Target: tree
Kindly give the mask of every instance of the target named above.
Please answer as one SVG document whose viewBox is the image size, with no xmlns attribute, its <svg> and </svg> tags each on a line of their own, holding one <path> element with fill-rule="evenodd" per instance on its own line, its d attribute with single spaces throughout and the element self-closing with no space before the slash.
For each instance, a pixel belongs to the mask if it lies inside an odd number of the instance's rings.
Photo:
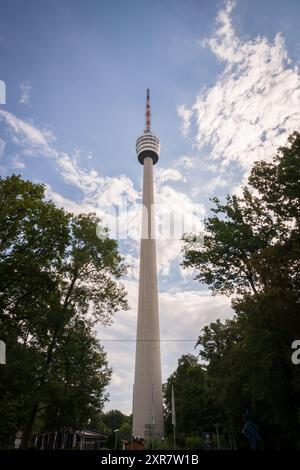
<svg viewBox="0 0 300 470">
<path fill-rule="evenodd" d="M 204 244 L 200 245 L 195 235 L 189 233 L 184 237 L 185 243 L 183 266 L 196 268 L 198 281 L 207 283 L 215 293 L 240 294 L 265 292 L 270 285 L 282 286 L 283 284 L 299 294 L 299 197 L 300 147 L 300 134 L 294 133 L 289 139 L 290 147 L 282 147 L 272 163 L 258 162 L 254 165 L 249 178 L 249 184 L 252 190 L 245 186 L 242 197 L 227 196 L 226 204 L 221 204 L 217 198 L 212 199 L 216 206 L 212 209 L 213 215 L 205 220 L 205 231 Z"/>
<path fill-rule="evenodd" d="M 1 323 L 3 338 L 7 343 L 9 364 L 2 373 L 6 375 L 21 368 L 26 362 L 26 357 L 36 357 L 33 365 L 28 358 L 29 367 L 24 374 L 25 384 L 21 385 L 25 393 L 18 392 L 17 379 L 12 378 L 11 387 L 3 387 L 3 401 L 9 399 L 14 400 L 17 393 L 20 409 L 30 410 L 20 414 L 15 426 L 22 426 L 24 433 L 23 446 L 27 445 L 40 408 L 44 408 L 54 370 L 66 340 L 66 335 L 73 333 L 78 338 L 84 333 L 92 339 L 92 329 L 97 322 L 109 324 L 114 313 L 121 308 L 127 308 L 124 288 L 117 282 L 125 271 L 124 263 L 118 252 L 116 241 L 109 238 L 107 228 L 101 226 L 100 221 L 94 214 L 83 214 L 75 216 L 55 207 L 53 203 L 44 200 L 44 187 L 13 176 L 4 180 L 0 180 L 0 214 L 1 238 L 0 269 L 1 291 L 0 295 Z M 103 353 L 100 353 L 103 363 L 105 369 L 105 359 Z M 85 328 L 79 328 L 81 323 Z"/>
<path fill-rule="evenodd" d="M 103 414 L 103 418 L 102 416 L 103 421 L 111 431 L 112 432 L 117 429 L 120 429 L 123 425 L 128 423 L 129 425 L 130 418 L 122 413 L 120 410 L 111 410 Z"/>
<path fill-rule="evenodd" d="M 299 316 L 300 284 L 299 270 L 300 264 L 300 134 L 294 133 L 289 139 L 289 146 L 281 148 L 272 162 L 256 162 L 252 169 L 247 186 L 243 190 L 242 196 L 228 196 L 224 205 L 215 197 L 211 216 L 205 222 L 204 244 L 200 246 L 194 234 L 185 235 L 184 266 L 196 268 L 196 279 L 209 285 L 214 294 L 224 294 L 233 296 L 232 303 L 235 314 L 234 318 L 224 323 L 216 322 L 205 328 L 199 338 L 200 356 L 208 363 L 207 372 L 209 380 L 213 385 L 218 406 L 226 413 L 228 420 L 233 423 L 237 439 L 243 424 L 243 410 L 251 408 L 251 413 L 262 428 L 264 447 L 298 447 L 299 421 L 294 417 L 300 414 L 299 388 L 300 380 L 299 370 L 290 362 L 292 340 L 300 338 L 300 320 Z"/>
<path fill-rule="evenodd" d="M 68 228 L 69 218 L 67 214 L 55 207 L 53 203 L 43 200 L 44 190 L 43 185 L 37 185 L 14 175 L 8 178 L 0 180 L 0 320 L 1 337 L 7 344 L 7 365 L 0 369 L 1 378 L 0 385 L 0 408 L 1 414 L 0 443 L 5 443 L 8 438 L 11 443 L 15 432 L 20 427 L 26 418 L 26 412 L 30 405 L 30 397 L 32 393 L 32 386 L 38 379 L 43 354 L 33 346 L 35 332 L 39 325 L 53 285 L 52 281 L 47 273 L 53 266 L 57 267 L 60 263 L 68 238 Z"/>
<path fill-rule="evenodd" d="M 9 340 L 26 343 L 30 332 L 35 326 L 35 319 L 40 316 L 48 301 L 48 292 L 53 290 L 54 281 L 49 274 L 51 270 L 59 268 L 68 242 L 68 226 L 70 216 L 54 206 L 50 201 L 43 201 L 44 189 L 43 185 L 37 185 L 13 175 L 5 180 L 0 179 L 0 273 L 1 289 L 0 293 L 1 329 Z"/>
<path fill-rule="evenodd" d="M 107 441 L 106 446 L 111 449 L 115 449 L 115 445 L 120 451 L 122 448 L 122 444 L 121 439 L 131 439 L 131 416 L 124 415 L 120 410 L 114 409 L 104 413 L 103 413 L 101 417 L 102 421 L 106 427 L 107 431 L 111 433 L 111 435 Z"/>
<path fill-rule="evenodd" d="M 108 367 L 106 356 L 90 325 L 77 318 L 73 318 L 65 329 L 56 353 L 53 359 L 51 370 L 48 377 L 46 403 L 51 403 L 44 409 L 44 427 L 53 430 L 66 426 L 72 427 L 75 423 L 78 430 L 89 426 L 100 413 L 107 398 L 103 391 L 109 382 L 111 371 Z"/>
<path fill-rule="evenodd" d="M 164 393 L 165 399 L 166 427 L 166 433 L 172 435 L 171 417 L 172 411 L 172 386 L 174 390 L 176 414 L 176 427 L 177 433 L 187 436 L 198 435 L 205 431 L 213 430 L 215 423 L 218 422 L 219 417 L 210 396 L 210 388 L 207 379 L 207 375 L 205 367 L 199 363 L 198 357 L 188 354 L 182 356 L 178 361 L 178 366 L 176 370 L 168 379 L 166 384 Z"/>
</svg>

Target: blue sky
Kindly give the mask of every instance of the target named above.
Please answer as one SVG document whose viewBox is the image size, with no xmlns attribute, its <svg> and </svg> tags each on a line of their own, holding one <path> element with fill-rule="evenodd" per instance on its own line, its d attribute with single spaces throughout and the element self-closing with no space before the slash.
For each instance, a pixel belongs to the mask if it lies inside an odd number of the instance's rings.
<svg viewBox="0 0 300 470">
<path fill-rule="evenodd" d="M 278 146 L 284 144 L 289 133 L 299 128 L 300 116 L 300 42 L 299 29 L 300 5 L 299 1 L 259 0 L 216 1 L 208 0 L 121 1 L 71 0 L 49 1 L 4 0 L 0 8 L 0 79 L 6 82 L 6 104 L 0 105 L 0 170 L 3 177 L 14 172 L 47 185 L 47 195 L 59 205 L 75 212 L 94 210 L 109 224 L 111 207 L 124 195 L 133 204 L 140 202 L 142 169 L 135 156 L 135 140 L 144 127 L 145 88 L 150 86 L 153 129 L 161 138 L 162 154 L 156 169 L 157 202 L 186 214 L 193 203 L 200 206 L 200 223 L 210 207 L 209 197 L 240 190 L 254 161 L 261 158 L 271 159 Z M 162 339 L 193 339 L 206 323 L 231 315 L 230 300 L 222 297 L 212 298 L 205 286 L 199 286 L 192 278 L 192 274 L 180 270 L 180 241 L 160 241 L 158 251 Z M 138 241 L 120 242 L 120 248 L 131 267 L 126 280 L 131 310 L 118 314 L 112 327 L 98 329 L 114 371 L 107 408 L 118 408 L 130 413 L 134 343 L 103 340 L 133 338 L 135 333 L 138 261 Z M 173 371 L 181 353 L 193 351 L 193 342 L 161 342 L 164 380 Z M 134 209 L 131 218 L 133 224 L 139 219 Z"/>
</svg>

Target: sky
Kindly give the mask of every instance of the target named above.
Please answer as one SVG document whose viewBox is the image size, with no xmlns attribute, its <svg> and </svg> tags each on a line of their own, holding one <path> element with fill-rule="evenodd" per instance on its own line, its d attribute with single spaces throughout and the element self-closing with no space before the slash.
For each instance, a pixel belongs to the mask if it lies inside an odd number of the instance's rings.
<svg viewBox="0 0 300 470">
<path fill-rule="evenodd" d="M 46 195 L 59 206 L 75 213 L 95 211 L 112 229 L 114 209 L 125 199 L 131 206 L 127 220 L 135 235 L 139 233 L 142 169 L 135 155 L 135 140 L 144 130 L 145 89 L 151 88 L 152 129 L 161 139 L 161 157 L 155 168 L 156 201 L 159 206 L 183 215 L 189 214 L 197 206 L 196 230 L 200 228 L 212 205 L 210 198 L 239 192 L 254 161 L 261 159 L 271 160 L 279 146 L 285 144 L 290 133 L 300 128 L 300 37 L 299 32 L 300 2 L 296 0 L 222 0 L 107 1 L 101 0 L 2 0 L 0 8 L 0 84 L 6 84 L 6 96 L 0 104 L 0 166 L 1 178 L 16 172 L 23 177 L 46 185 Z M 159 293 L 163 382 L 175 370 L 179 357 L 186 353 L 195 353 L 194 346 L 201 329 L 218 318 L 223 320 L 231 316 L 230 299 L 222 296 L 211 297 L 208 287 L 193 280 L 194 273 L 182 269 L 181 241 L 160 239 L 158 244 Z M 131 413 L 138 284 L 139 242 L 137 236 L 120 241 L 119 248 L 130 268 L 124 282 L 131 310 L 117 313 L 110 327 L 97 326 L 97 333 L 107 353 L 113 372 L 106 409 L 119 409 L 126 413 Z M 125 224 L 125 214 L 121 213 L 121 223 Z"/>
</svg>

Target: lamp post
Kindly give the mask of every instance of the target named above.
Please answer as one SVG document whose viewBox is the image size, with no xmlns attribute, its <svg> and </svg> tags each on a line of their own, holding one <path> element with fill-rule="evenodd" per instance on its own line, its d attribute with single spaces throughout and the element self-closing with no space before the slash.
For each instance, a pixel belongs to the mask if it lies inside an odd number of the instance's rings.
<svg viewBox="0 0 300 470">
<path fill-rule="evenodd" d="M 117 434 L 119 431 L 119 429 L 116 429 L 113 431 L 115 435 L 115 451 L 117 448 Z"/>
<path fill-rule="evenodd" d="M 0 364 L 6 364 L 6 345 L 4 341 L 0 340 Z"/>
<path fill-rule="evenodd" d="M 220 446 L 219 433 L 219 426 L 220 426 L 218 422 L 215 426 L 216 428 L 217 440 L 217 444 L 218 450 L 220 450 Z"/>
</svg>

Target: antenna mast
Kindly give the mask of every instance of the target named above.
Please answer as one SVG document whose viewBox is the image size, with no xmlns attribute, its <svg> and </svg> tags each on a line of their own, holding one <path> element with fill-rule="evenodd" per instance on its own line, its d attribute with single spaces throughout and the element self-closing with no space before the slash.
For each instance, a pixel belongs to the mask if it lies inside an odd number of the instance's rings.
<svg viewBox="0 0 300 470">
<path fill-rule="evenodd" d="M 151 124 L 151 120 L 150 103 L 150 90 L 151 89 L 147 88 L 146 106 L 146 126 L 145 131 L 146 133 L 150 133 L 152 131 L 150 130 Z"/>
</svg>

